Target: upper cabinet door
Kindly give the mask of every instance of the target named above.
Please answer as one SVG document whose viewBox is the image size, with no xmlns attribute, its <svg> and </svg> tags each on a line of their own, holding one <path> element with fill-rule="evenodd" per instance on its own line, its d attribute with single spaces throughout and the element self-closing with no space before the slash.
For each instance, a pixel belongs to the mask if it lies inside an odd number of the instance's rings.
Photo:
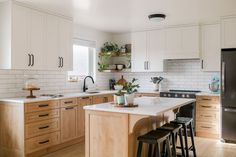
<svg viewBox="0 0 236 157">
<path fill-rule="evenodd" d="M 147 37 L 148 35 L 148 50 L 147 54 L 148 58 L 148 71 L 153 72 L 163 72 L 163 56 L 165 49 L 165 35 L 163 30 L 155 30 L 153 31 L 149 31 Z"/>
<path fill-rule="evenodd" d="M 68 20 L 64 19 L 60 19 L 59 22 L 59 55 L 61 58 L 61 69 L 69 71 L 69 70 L 73 70 L 73 52 L 72 47 L 73 49 L 72 40 L 72 22 Z"/>
<path fill-rule="evenodd" d="M 222 20 L 222 48 L 236 48 L 236 17 L 234 18 L 226 18 Z"/>
<path fill-rule="evenodd" d="M 27 8 L 21 6 L 15 5 L 13 5 L 12 14 L 12 26 L 11 43 L 12 44 L 8 46 L 11 46 L 11 68 L 14 69 L 27 69 L 31 68 L 30 65 L 30 59 L 29 54 L 31 53 L 30 50 L 30 30 L 30 14 L 31 10 Z"/>
<path fill-rule="evenodd" d="M 132 66 L 132 72 L 143 72 L 147 70 L 147 33 L 145 32 L 134 32 L 136 33 L 132 33 Z"/>
<path fill-rule="evenodd" d="M 45 50 L 45 31 L 44 33 L 45 27 L 45 14 L 42 13 L 37 11 L 31 10 L 30 30 L 30 52 L 33 56 L 32 61 L 32 68 L 35 69 L 43 69 L 43 64 L 46 64 L 42 61 L 45 56 L 46 55 Z"/>
<path fill-rule="evenodd" d="M 46 25 L 45 29 L 46 35 L 45 43 L 46 47 L 45 46 L 46 51 L 45 58 L 45 63 L 46 63 L 44 68 L 48 70 L 55 70 L 60 69 L 59 64 L 60 66 L 59 51 L 59 31 L 59 18 L 55 16 L 51 15 L 47 15 L 46 18 Z"/>
<path fill-rule="evenodd" d="M 165 53 L 164 58 L 167 59 L 186 59 L 197 58 L 201 57 L 199 55 L 199 26 L 191 26 L 187 27 L 183 27 L 169 28 L 165 29 Z"/>
<path fill-rule="evenodd" d="M 201 27 L 202 45 L 202 52 L 201 56 L 202 62 L 202 70 L 205 71 L 220 71 L 220 59 L 221 47 L 220 28 L 220 24 L 213 24 L 209 25 L 204 25 Z"/>
</svg>

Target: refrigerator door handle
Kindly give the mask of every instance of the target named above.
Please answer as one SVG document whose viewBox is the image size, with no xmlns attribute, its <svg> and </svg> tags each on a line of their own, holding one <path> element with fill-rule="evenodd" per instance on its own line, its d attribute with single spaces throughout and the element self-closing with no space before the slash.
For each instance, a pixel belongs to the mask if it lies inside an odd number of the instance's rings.
<svg viewBox="0 0 236 157">
<path fill-rule="evenodd" d="M 226 108 L 223 110 L 226 112 L 236 112 L 236 109 Z"/>
<path fill-rule="evenodd" d="M 221 75 L 222 83 L 221 82 L 222 85 L 222 95 L 224 98 L 225 88 L 225 62 L 222 62 L 222 75 L 221 73 L 222 77 Z"/>
</svg>

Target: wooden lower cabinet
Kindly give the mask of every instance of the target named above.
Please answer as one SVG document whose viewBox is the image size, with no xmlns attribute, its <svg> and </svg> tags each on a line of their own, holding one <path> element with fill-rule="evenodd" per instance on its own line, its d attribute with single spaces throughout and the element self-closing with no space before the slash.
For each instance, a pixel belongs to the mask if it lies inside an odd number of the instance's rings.
<svg viewBox="0 0 236 157">
<path fill-rule="evenodd" d="M 82 98 L 78 98 L 77 103 L 78 101 L 77 117 L 77 137 L 85 137 L 85 110 L 83 108 L 84 106 L 91 105 L 92 103 L 92 97 L 80 97 Z"/>
<path fill-rule="evenodd" d="M 219 96 L 197 96 L 196 107 L 196 135 L 199 137 L 216 138 L 220 138 L 220 103 Z"/>
<path fill-rule="evenodd" d="M 113 99 L 113 94 L 108 94 L 106 95 L 101 95 L 93 96 L 93 104 L 97 104 L 111 102 L 115 99 Z"/>
<path fill-rule="evenodd" d="M 77 127 L 76 129 L 77 121 L 77 106 L 67 106 L 69 107 L 61 108 L 61 142 L 65 142 L 76 138 L 77 132 Z"/>
</svg>

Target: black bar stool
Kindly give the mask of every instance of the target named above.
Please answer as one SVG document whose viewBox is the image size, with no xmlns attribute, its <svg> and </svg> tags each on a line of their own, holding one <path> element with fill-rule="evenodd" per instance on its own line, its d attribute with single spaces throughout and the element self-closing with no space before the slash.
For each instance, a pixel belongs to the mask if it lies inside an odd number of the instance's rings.
<svg viewBox="0 0 236 157">
<path fill-rule="evenodd" d="M 184 131 L 184 132 L 183 136 L 184 134 L 185 143 L 186 157 L 189 157 L 189 150 L 193 151 L 193 156 L 196 157 L 196 152 L 194 140 L 194 135 L 192 122 L 193 120 L 192 118 L 184 117 L 178 117 L 173 121 L 170 122 L 176 124 L 181 124 Z M 188 138 L 188 133 L 187 129 L 189 126 L 190 132 L 191 142 L 192 144 L 189 148 L 188 144 L 188 141 L 187 136 Z"/>
<path fill-rule="evenodd" d="M 138 137 L 139 144 L 138 145 L 137 157 L 141 157 L 142 151 L 142 149 L 143 143 L 147 143 L 149 146 L 148 153 L 148 157 L 161 157 L 161 153 L 160 148 L 161 143 L 166 143 L 167 147 L 167 149 L 168 157 L 172 157 L 171 152 L 169 139 L 170 133 L 169 131 L 159 130 L 152 130 L 146 134 Z M 154 145 L 154 152 L 153 154 L 152 148 Z"/>
<path fill-rule="evenodd" d="M 170 123 L 166 123 L 166 124 L 156 130 L 161 130 L 170 131 L 172 139 L 172 147 L 173 157 L 177 157 L 176 148 L 180 148 L 181 150 L 182 156 L 185 157 L 184 147 L 183 143 L 182 134 L 182 129 L 181 131 L 182 126 L 178 124 Z M 177 137 L 179 134 L 180 143 L 180 147 L 177 147 L 176 145 L 177 141 Z"/>
</svg>

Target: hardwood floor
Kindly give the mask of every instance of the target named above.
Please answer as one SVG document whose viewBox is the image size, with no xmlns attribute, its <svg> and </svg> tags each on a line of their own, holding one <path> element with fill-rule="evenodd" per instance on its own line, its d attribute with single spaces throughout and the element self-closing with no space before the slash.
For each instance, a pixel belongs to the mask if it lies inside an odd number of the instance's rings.
<svg viewBox="0 0 236 157">
<path fill-rule="evenodd" d="M 236 157 L 236 144 L 228 144 L 222 143 L 218 140 L 215 140 L 203 138 L 196 138 L 196 142 L 197 156 L 200 157 Z M 85 147 L 83 143 L 82 144 L 78 144 L 64 149 L 45 156 L 43 157 L 85 157 L 84 152 L 85 154 Z M 189 154 L 192 155 L 192 153 Z"/>
</svg>

